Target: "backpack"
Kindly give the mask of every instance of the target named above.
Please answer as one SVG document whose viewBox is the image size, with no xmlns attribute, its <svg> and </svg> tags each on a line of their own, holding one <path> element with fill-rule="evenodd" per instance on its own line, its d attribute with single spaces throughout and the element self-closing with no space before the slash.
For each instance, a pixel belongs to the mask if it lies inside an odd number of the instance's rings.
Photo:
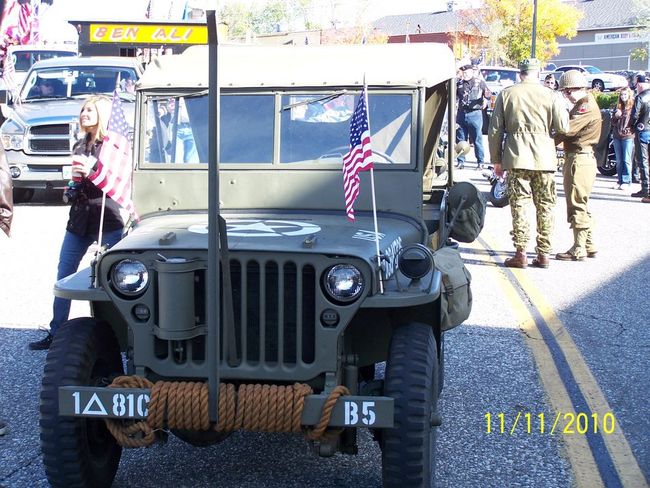
<svg viewBox="0 0 650 488">
<path fill-rule="evenodd" d="M 487 202 L 485 197 L 482 192 L 476 191 L 477 197 L 473 204 L 465 208 L 457 210 L 458 216 L 453 226 L 450 231 L 450 237 L 460 242 L 470 243 L 476 239 L 484 226 Z"/>
<path fill-rule="evenodd" d="M 442 273 L 441 294 L 441 330 L 446 331 L 459 325 L 469 317 L 472 308 L 471 275 L 465 266 L 458 250 L 451 247 L 443 247 L 433 253 L 435 268 Z"/>
</svg>

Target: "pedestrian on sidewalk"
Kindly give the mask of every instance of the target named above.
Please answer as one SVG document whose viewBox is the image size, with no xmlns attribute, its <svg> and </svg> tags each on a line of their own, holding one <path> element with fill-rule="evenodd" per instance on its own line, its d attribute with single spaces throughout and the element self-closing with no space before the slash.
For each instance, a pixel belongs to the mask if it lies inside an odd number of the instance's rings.
<svg viewBox="0 0 650 488">
<path fill-rule="evenodd" d="M 473 141 L 475 154 L 477 162 L 477 169 L 482 169 L 484 162 L 483 135 L 482 131 L 483 123 L 483 110 L 487 108 L 491 96 L 491 92 L 484 81 L 474 74 L 474 70 L 471 64 L 467 63 L 461 66 L 462 79 L 457 82 L 457 121 L 459 128 L 457 135 L 457 141 Z M 459 170 L 464 168 L 465 157 L 462 155 L 457 158 Z"/>
<path fill-rule="evenodd" d="M 617 163 L 617 183 L 613 188 L 619 190 L 628 190 L 631 184 L 632 162 L 634 155 L 634 134 L 631 115 L 634 102 L 634 98 L 632 90 L 628 88 L 623 88 L 619 93 L 618 100 L 612 117 L 613 135 L 613 141 Z"/>
<path fill-rule="evenodd" d="M 602 122 L 600 110 L 593 95 L 587 91 L 588 84 L 584 75 L 579 70 L 569 70 L 562 75 L 559 81 L 559 89 L 572 107 L 569 112 L 569 132 L 556 135 L 556 143 L 564 143 L 565 159 L 563 178 L 567 210 L 567 220 L 573 230 L 574 244 L 568 251 L 556 254 L 556 259 L 564 261 L 582 261 L 586 257 L 595 258 L 597 253 L 593 240 L 593 218 L 588 209 L 588 202 L 597 173 L 597 164 L 593 149 L 600 139 Z"/>
<path fill-rule="evenodd" d="M 631 195 L 633 197 L 641 197 L 643 203 L 650 203 L 649 182 L 649 154 L 650 132 L 650 82 L 644 74 L 637 77 L 637 96 L 631 113 L 632 123 L 635 130 L 636 161 L 638 166 L 641 186 L 641 190 Z"/>
<path fill-rule="evenodd" d="M 84 136 L 73 148 L 73 180 L 78 179 L 74 192 L 67 197 L 72 204 L 64 238 L 61 248 L 57 273 L 57 281 L 74 273 L 88 249 L 98 238 L 102 207 L 103 193 L 86 177 L 96 169 L 97 158 L 100 153 L 111 109 L 111 100 L 103 96 L 95 96 L 87 99 L 80 112 L 79 123 Z M 98 244 L 111 247 L 121 239 L 124 224 L 117 203 L 107 196 L 105 202 L 103 232 L 103 242 Z M 68 320 L 71 303 L 68 299 L 55 297 L 53 305 L 53 317 L 50 323 L 50 330 L 44 338 L 29 344 L 31 350 L 45 350 L 49 348 L 59 326 Z"/>
<path fill-rule="evenodd" d="M 537 228 L 536 256 L 531 263 L 533 267 L 548 268 L 549 256 L 552 250 L 551 239 L 554 227 L 554 210 L 556 203 L 556 192 L 554 176 L 557 166 L 556 149 L 552 134 L 566 132 L 568 128 L 568 113 L 561 97 L 539 83 L 540 62 L 534 58 L 520 62 L 520 83 L 504 89 L 498 94 L 488 130 L 488 139 L 490 155 L 496 174 L 500 176 L 507 170 L 507 189 L 512 218 L 512 238 L 516 251 L 515 256 L 505 260 L 505 267 L 526 268 L 528 264 L 526 253 L 529 239 L 529 225 L 527 212 L 531 202 L 535 205 Z"/>
</svg>

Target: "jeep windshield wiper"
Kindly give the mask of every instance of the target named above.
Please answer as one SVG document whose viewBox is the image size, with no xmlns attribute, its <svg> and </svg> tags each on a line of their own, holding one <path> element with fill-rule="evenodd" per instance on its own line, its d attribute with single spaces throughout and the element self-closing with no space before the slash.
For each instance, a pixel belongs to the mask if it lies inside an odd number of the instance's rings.
<svg viewBox="0 0 650 488">
<path fill-rule="evenodd" d="M 337 98 L 341 96 L 349 93 L 348 90 L 343 90 L 326 96 L 305 100 L 291 104 L 286 105 L 281 108 L 282 112 L 288 110 L 298 106 L 307 105 L 320 102 L 330 101 Z"/>
</svg>

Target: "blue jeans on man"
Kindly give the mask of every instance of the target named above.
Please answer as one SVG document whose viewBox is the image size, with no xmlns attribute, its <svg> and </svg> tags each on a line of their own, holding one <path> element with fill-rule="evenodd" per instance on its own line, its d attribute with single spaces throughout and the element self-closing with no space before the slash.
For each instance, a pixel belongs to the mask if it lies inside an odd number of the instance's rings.
<svg viewBox="0 0 650 488">
<path fill-rule="evenodd" d="M 474 151 L 479 169 L 484 163 L 484 154 L 482 129 L 483 123 L 483 114 L 481 109 L 469 111 L 461 109 L 458 112 L 457 121 L 459 125 L 458 136 L 458 140 L 464 140 L 468 142 L 474 141 Z M 458 156 L 458 166 L 463 168 L 465 160 L 465 155 Z"/>
<path fill-rule="evenodd" d="M 631 184 L 632 168 L 632 163 L 634 156 L 634 139 L 632 138 L 623 139 L 613 138 L 613 141 L 617 164 L 618 185 Z"/>
<path fill-rule="evenodd" d="M 98 236 L 80 236 L 67 230 L 61 247 L 57 275 L 57 281 L 76 272 L 81 261 L 90 246 L 97 240 Z M 50 323 L 50 334 L 54 336 L 59 326 L 68 320 L 69 313 L 72 301 L 55 296 L 53 306 L 53 318 Z M 122 229 L 118 229 L 103 234 L 102 239 L 103 243 L 111 247 L 121 239 L 122 235 Z"/>
</svg>

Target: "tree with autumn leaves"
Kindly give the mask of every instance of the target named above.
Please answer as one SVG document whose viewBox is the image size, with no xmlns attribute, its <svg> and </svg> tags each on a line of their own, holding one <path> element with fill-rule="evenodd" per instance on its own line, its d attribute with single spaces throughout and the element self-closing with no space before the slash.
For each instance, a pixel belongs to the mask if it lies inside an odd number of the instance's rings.
<svg viewBox="0 0 650 488">
<path fill-rule="evenodd" d="M 533 10 L 534 0 L 484 0 L 484 6 L 480 9 L 460 11 L 459 16 L 464 29 L 459 29 L 464 39 L 458 39 L 470 50 L 469 55 L 476 57 L 483 50 L 487 61 L 494 64 L 515 65 L 523 59 L 531 57 Z M 548 60 L 559 53 L 557 37 L 571 38 L 576 35 L 578 22 L 582 16 L 581 12 L 570 4 L 557 0 L 539 0 L 537 4 L 536 57 L 544 62 Z M 475 40 L 481 40 L 468 45 L 467 41 L 468 33 Z"/>
</svg>

